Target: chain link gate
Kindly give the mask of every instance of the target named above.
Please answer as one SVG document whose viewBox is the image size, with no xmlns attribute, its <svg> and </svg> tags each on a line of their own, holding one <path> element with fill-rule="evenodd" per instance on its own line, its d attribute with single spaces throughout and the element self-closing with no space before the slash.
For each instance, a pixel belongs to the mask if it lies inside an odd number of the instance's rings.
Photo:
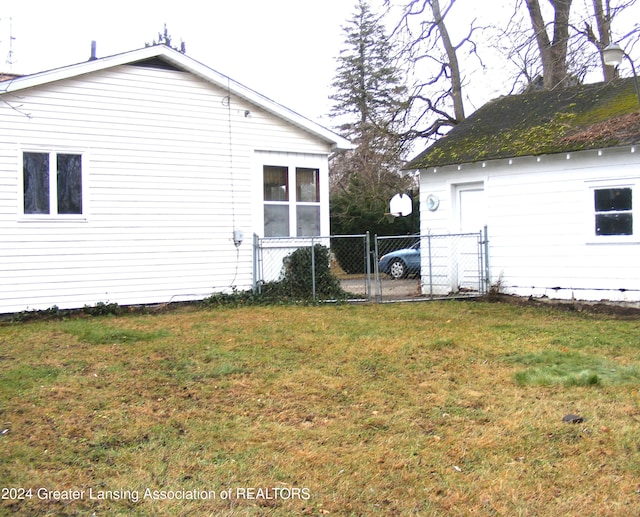
<svg viewBox="0 0 640 517">
<path fill-rule="evenodd" d="M 304 291 L 295 293 L 306 299 L 331 301 L 338 298 L 351 301 L 370 301 L 373 296 L 372 274 L 373 266 L 371 259 L 369 234 L 323 237 L 277 237 L 261 238 L 254 235 L 254 291 L 261 292 L 267 284 L 290 282 L 293 275 L 303 276 Z M 307 269 L 307 274 L 300 275 L 299 269 L 295 272 L 292 265 L 299 262 L 301 258 Z M 336 281 L 341 288 L 338 294 L 335 289 L 327 289 L 327 285 L 335 286 Z"/>
<path fill-rule="evenodd" d="M 488 294 L 489 280 L 487 227 L 483 232 L 435 235 L 435 234 L 401 236 L 375 236 L 375 274 L 376 298 L 377 302 L 442 298 L 482 296 Z"/>
<path fill-rule="evenodd" d="M 393 236 L 375 236 L 372 249 L 369 234 L 303 238 L 287 237 L 265 238 L 254 236 L 254 290 L 260 292 L 267 286 L 281 283 L 299 288 L 302 283 L 302 291 L 282 291 L 286 296 L 328 301 L 340 299 L 351 301 L 410 301 L 443 298 L 484 296 L 489 291 L 488 245 L 486 226 L 483 232 L 472 233 Z"/>
</svg>

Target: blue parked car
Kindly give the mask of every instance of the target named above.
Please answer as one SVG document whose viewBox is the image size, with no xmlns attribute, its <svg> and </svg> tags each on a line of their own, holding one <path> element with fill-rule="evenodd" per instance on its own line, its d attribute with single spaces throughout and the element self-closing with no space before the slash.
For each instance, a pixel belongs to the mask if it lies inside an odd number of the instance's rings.
<svg viewBox="0 0 640 517">
<path fill-rule="evenodd" d="M 420 273 L 421 263 L 420 240 L 409 248 L 397 250 L 386 254 L 381 257 L 379 263 L 379 270 L 384 273 L 395 279 L 400 279 L 404 278 L 410 274 L 416 274 Z"/>
</svg>

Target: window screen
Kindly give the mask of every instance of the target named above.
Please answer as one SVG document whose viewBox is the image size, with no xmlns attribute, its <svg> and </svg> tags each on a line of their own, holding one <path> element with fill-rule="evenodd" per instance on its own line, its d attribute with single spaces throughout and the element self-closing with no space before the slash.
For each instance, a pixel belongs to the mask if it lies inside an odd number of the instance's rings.
<svg viewBox="0 0 640 517">
<path fill-rule="evenodd" d="M 297 206 L 297 235 L 306 237 L 313 236 L 320 236 L 320 210 L 319 206 Z"/>
<path fill-rule="evenodd" d="M 319 169 L 300 168 L 296 168 L 296 194 L 298 202 L 320 202 L 319 189 Z"/>
<path fill-rule="evenodd" d="M 58 213 L 63 214 L 82 214 L 82 186 L 81 159 L 81 155 L 59 154 L 57 157 L 57 189 Z"/>
<path fill-rule="evenodd" d="M 264 205 L 264 219 L 265 237 L 286 237 L 290 236 L 289 229 L 289 205 Z"/>
<path fill-rule="evenodd" d="M 23 155 L 23 176 L 24 198 L 24 214 L 50 214 L 49 177 L 49 153 L 39 153 L 25 152 Z"/>
<path fill-rule="evenodd" d="M 264 201 L 289 201 L 288 184 L 288 168 L 279 166 L 264 166 Z"/>
</svg>

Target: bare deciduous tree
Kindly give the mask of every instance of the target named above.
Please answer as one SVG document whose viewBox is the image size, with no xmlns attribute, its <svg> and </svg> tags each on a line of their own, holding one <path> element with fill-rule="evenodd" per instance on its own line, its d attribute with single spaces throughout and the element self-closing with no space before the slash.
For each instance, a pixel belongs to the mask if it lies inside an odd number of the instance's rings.
<svg viewBox="0 0 640 517">
<path fill-rule="evenodd" d="M 513 13 L 506 26 L 493 28 L 498 35 L 494 38 L 497 42 L 496 46 L 516 70 L 513 90 L 521 82 L 531 88 L 551 88 L 567 86 L 583 80 L 589 72 L 601 68 L 606 81 L 617 77 L 617 72 L 613 67 L 605 66 L 600 54 L 601 50 L 614 41 L 631 41 L 640 31 L 640 26 L 636 23 L 633 29 L 623 36 L 616 38 L 615 28 L 623 13 L 635 4 L 637 0 L 586 0 L 579 2 L 568 0 L 550 0 L 542 3 L 537 0 L 515 0 Z M 523 15 L 526 11 L 529 28 L 525 27 Z M 549 12 L 544 11 L 548 6 Z"/>
<path fill-rule="evenodd" d="M 568 79 L 567 64 L 567 53 L 569 38 L 569 19 L 572 0 L 548 0 L 553 9 L 552 36 L 549 35 L 540 5 L 539 0 L 526 0 L 526 4 L 530 17 L 542 64 L 543 74 L 543 85 L 545 89 L 552 89 L 566 84 Z"/>
<path fill-rule="evenodd" d="M 586 16 L 583 24 L 576 27 L 576 32 L 580 35 L 584 37 L 595 47 L 596 51 L 600 52 L 613 42 L 613 33 L 614 23 L 623 13 L 636 4 L 636 0 L 591 0 L 593 12 Z M 600 53 L 600 61 L 604 79 L 606 81 L 612 80 L 618 76 L 617 70 L 613 66 L 606 66 Z M 640 32 L 640 27 L 637 22 L 633 29 L 621 38 L 621 40 L 628 40 Z"/>
<path fill-rule="evenodd" d="M 415 69 L 428 70 L 426 79 L 416 82 L 411 99 L 413 109 L 408 111 L 413 117 L 408 125 L 411 132 L 417 136 L 428 138 L 442 134 L 443 129 L 454 126 L 465 118 L 464 98 L 463 93 L 464 83 L 463 74 L 458 57 L 459 52 L 465 47 L 469 48 L 469 53 L 477 55 L 477 49 L 472 37 L 478 27 L 472 22 L 466 35 L 459 42 L 454 42 L 447 27 L 446 19 L 457 0 L 448 0 L 443 4 L 438 0 L 411 0 L 403 5 L 400 20 L 393 32 L 405 40 L 403 51 Z M 390 5 L 390 0 L 385 0 L 386 5 Z"/>
</svg>

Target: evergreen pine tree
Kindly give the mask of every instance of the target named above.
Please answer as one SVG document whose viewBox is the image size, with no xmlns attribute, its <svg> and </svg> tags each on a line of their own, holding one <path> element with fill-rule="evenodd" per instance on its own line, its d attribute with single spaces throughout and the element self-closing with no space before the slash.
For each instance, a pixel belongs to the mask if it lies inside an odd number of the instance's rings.
<svg viewBox="0 0 640 517">
<path fill-rule="evenodd" d="M 345 49 L 340 53 L 331 99 L 335 102 L 330 115 L 339 122 L 338 131 L 355 144 L 355 149 L 334 154 L 330 164 L 331 188 L 331 231 L 335 234 L 357 234 L 367 232 L 385 234 L 412 233 L 418 229 L 411 228 L 412 219 L 399 218 L 392 223 L 386 215 L 390 198 L 397 193 L 404 193 L 415 186 L 413 178 L 405 176 L 400 170 L 406 154 L 408 143 L 401 134 L 401 122 L 406 110 L 407 91 L 399 67 L 395 65 L 394 55 L 395 49 L 380 19 L 375 16 L 366 0 L 358 0 L 355 13 L 343 29 L 345 34 Z"/>
</svg>

